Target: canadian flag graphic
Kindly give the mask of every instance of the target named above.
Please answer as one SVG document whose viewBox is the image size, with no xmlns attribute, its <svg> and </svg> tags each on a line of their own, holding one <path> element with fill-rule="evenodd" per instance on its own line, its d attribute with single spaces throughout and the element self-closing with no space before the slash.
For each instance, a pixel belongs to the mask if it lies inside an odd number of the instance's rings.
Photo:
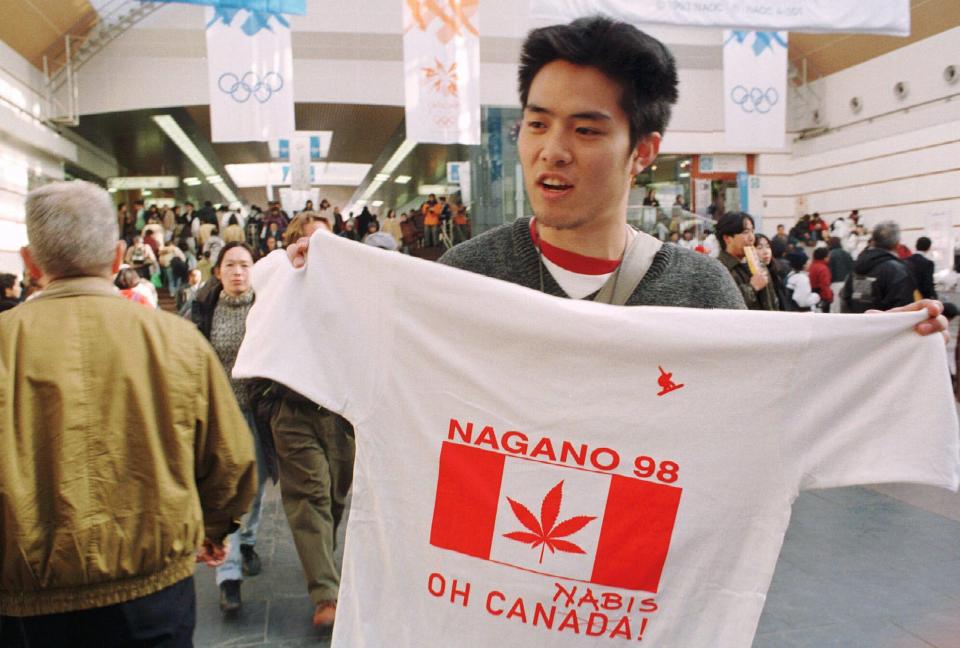
<svg viewBox="0 0 960 648">
<path fill-rule="evenodd" d="M 626 589 L 657 592 L 663 567 L 668 553 L 682 488 L 608 473 L 549 464 L 447 441 L 443 443 L 430 543 L 434 546 L 538 573 Z"/>
</svg>

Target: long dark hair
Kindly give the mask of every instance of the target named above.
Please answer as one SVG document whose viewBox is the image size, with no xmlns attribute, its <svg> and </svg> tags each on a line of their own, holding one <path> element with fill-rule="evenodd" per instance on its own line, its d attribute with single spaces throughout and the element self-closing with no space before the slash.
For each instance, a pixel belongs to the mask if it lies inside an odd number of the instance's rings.
<svg viewBox="0 0 960 648">
<path fill-rule="evenodd" d="M 224 245 L 221 249 L 215 264 L 215 269 L 219 271 L 220 268 L 226 253 L 230 250 L 236 248 L 241 248 L 247 251 L 251 258 L 251 260 L 255 260 L 256 258 L 251 247 L 244 242 L 233 241 Z"/>
</svg>

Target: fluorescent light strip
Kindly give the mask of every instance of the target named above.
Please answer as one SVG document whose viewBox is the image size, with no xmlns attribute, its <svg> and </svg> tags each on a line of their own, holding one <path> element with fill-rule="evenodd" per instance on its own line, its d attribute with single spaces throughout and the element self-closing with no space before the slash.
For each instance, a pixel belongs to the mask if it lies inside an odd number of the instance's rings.
<svg viewBox="0 0 960 648">
<path fill-rule="evenodd" d="M 170 115 L 155 115 L 151 117 L 155 122 L 181 150 L 197 167 L 204 175 L 215 175 L 216 171 L 178 124 Z"/>
<path fill-rule="evenodd" d="M 412 177 L 405 175 L 398 175 L 394 180 L 395 183 L 405 185 L 411 181 Z"/>
<path fill-rule="evenodd" d="M 193 177 L 186 177 L 182 179 L 185 185 L 192 186 L 197 186 L 202 184 L 202 182 L 199 178 Z"/>
<path fill-rule="evenodd" d="M 155 122 L 193 163 L 229 203 L 235 203 L 239 202 L 238 198 L 217 173 L 215 169 L 203 155 L 178 124 L 170 115 L 155 115 L 151 117 Z"/>
<path fill-rule="evenodd" d="M 221 182 L 210 183 L 221 193 L 221 195 L 226 199 L 229 204 L 240 202 L 236 195 L 235 195 L 227 184 L 221 181 Z"/>
<path fill-rule="evenodd" d="M 405 139 L 386 163 L 380 173 L 376 174 L 370 185 L 365 189 L 360 198 L 365 203 L 388 180 L 393 172 L 417 145 L 415 141 Z"/>
<path fill-rule="evenodd" d="M 390 175 L 416 146 L 417 142 L 407 139 L 406 138 L 384 166 L 382 170 L 382 174 Z"/>
</svg>

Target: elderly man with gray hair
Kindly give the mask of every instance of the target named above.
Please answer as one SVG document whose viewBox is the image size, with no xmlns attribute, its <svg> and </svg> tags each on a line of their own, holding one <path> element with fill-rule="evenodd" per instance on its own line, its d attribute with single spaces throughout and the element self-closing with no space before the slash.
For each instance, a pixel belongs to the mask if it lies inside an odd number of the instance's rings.
<svg viewBox="0 0 960 648">
<path fill-rule="evenodd" d="M 109 195 L 94 184 L 77 181 L 49 184 L 30 193 L 25 204 L 28 246 L 21 250 L 25 267 L 45 288 L 30 301 L 0 317 L 0 646 L 139 645 L 190 646 L 195 622 L 194 568 L 198 560 L 212 565 L 223 559 L 223 540 L 249 506 L 257 486 L 252 443 L 245 422 L 218 358 L 193 325 L 171 314 L 145 309 L 119 297 L 111 281 L 124 256 Z"/>
<path fill-rule="evenodd" d="M 915 280 L 907 264 L 897 255 L 896 250 L 900 240 L 900 229 L 897 223 L 890 221 L 883 221 L 876 225 L 872 234 L 870 246 L 856 259 L 853 270 L 848 276 L 841 293 L 845 313 L 862 313 L 872 309 L 885 310 L 910 304 L 917 300 Z"/>
</svg>

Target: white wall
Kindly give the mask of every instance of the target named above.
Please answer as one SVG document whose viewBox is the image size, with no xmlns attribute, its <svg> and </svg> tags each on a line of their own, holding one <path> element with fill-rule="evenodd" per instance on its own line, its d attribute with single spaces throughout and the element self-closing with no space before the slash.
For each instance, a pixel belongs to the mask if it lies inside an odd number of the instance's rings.
<svg viewBox="0 0 960 648">
<path fill-rule="evenodd" d="M 63 179 L 61 160 L 66 159 L 76 160 L 77 154 L 76 147 L 40 121 L 47 115 L 47 107 L 43 97 L 43 77 L 24 59 L 5 44 L 0 42 L 0 272 L 19 273 L 22 269 L 18 251 L 26 242 L 23 205 L 32 177 Z"/>
<path fill-rule="evenodd" d="M 401 2 L 394 0 L 309 0 L 307 16 L 290 18 L 293 31 L 295 101 L 302 102 L 404 106 Z M 205 57 L 204 8 L 173 4 L 162 7 L 100 51 L 79 71 L 81 114 L 88 114 L 208 103 L 207 67 Z M 722 110 L 718 110 L 722 96 L 722 31 L 713 29 L 653 26 L 647 31 L 669 44 L 677 58 L 680 71 L 680 96 L 664 147 L 664 152 L 733 152 L 724 142 Z M 517 106 L 516 74 L 519 47 L 530 26 L 527 0 L 485 0 L 481 5 L 481 104 L 496 106 Z"/>
<path fill-rule="evenodd" d="M 923 232 L 927 215 L 937 212 L 951 213 L 956 228 L 960 222 L 960 84 L 946 84 L 941 73 L 948 63 L 960 64 L 960 28 L 956 28 L 829 76 L 818 85 L 827 133 L 808 139 L 795 141 L 789 154 L 758 156 L 757 172 L 762 178 L 766 207 L 764 229 L 771 232 L 779 222 L 789 226 L 799 213 L 819 211 L 829 222 L 858 208 L 867 226 L 892 218 L 906 230 L 904 240 L 911 245 Z M 891 89 L 897 81 L 908 81 L 911 94 L 904 100 L 897 99 Z M 849 109 L 849 99 L 857 95 L 864 104 L 859 115 Z"/>
</svg>

